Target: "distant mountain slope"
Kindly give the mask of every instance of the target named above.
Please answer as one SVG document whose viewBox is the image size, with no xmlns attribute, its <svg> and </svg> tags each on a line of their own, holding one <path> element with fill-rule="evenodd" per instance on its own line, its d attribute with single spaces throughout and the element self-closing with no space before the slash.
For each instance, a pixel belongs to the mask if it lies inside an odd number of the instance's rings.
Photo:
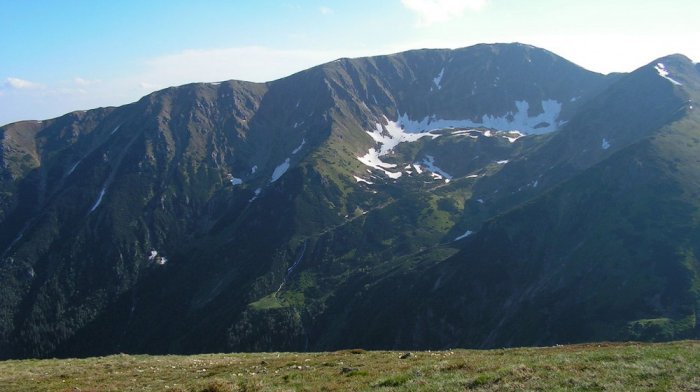
<svg viewBox="0 0 700 392">
<path fill-rule="evenodd" d="M 367 279 L 353 284 L 369 288 L 361 294 L 350 294 L 331 316 L 343 318 L 338 329 L 321 333 L 323 343 L 378 347 L 445 347 L 464 346 L 491 347 L 604 340 L 665 340 L 699 336 L 700 264 L 697 258 L 700 169 L 697 158 L 700 146 L 700 115 L 694 105 L 700 93 L 700 74 L 692 71 L 693 64 L 684 57 L 666 57 L 638 70 L 592 101 L 589 107 L 599 108 L 588 118 L 594 124 L 607 115 L 604 106 L 618 114 L 630 109 L 644 116 L 605 130 L 610 137 L 628 142 L 611 155 L 504 214 L 485 223 L 478 232 L 458 242 L 460 250 L 440 263 L 430 262 L 447 249 L 432 250 L 412 257 L 416 270 L 395 269 L 379 284 Z M 557 147 L 574 129 L 573 124 L 547 142 Z M 678 83 L 670 83 L 656 70 L 662 63 Z M 629 88 L 643 98 L 630 101 Z M 562 161 L 578 155 L 564 154 Z M 631 131 L 643 132 L 628 139 Z M 375 333 L 384 330 L 394 331 L 386 335 Z M 576 146 L 586 151 L 585 142 Z M 506 169 L 490 178 L 497 179 Z M 658 117 L 666 111 L 666 120 Z M 608 112 L 611 121 L 618 119 Z M 608 150 L 604 143 L 597 148 Z"/>
<path fill-rule="evenodd" d="M 158 91 L 130 105 L 69 114 L 54 120 L 21 122 L 0 127 L 0 252 L 0 357 L 104 354 L 118 352 L 180 353 L 229 350 L 302 350 L 350 346 L 403 347 L 486 346 L 636 337 L 658 339 L 695 336 L 693 237 L 694 169 L 698 72 L 695 64 L 680 55 L 663 58 L 632 73 L 605 76 L 585 70 L 545 50 L 519 44 L 493 44 L 454 50 L 418 50 L 386 56 L 338 60 L 268 83 L 229 82 L 187 85 Z M 590 265 L 597 265 L 608 280 L 597 278 Z M 601 296 L 614 293 L 619 302 L 607 303 Z"/>
</svg>

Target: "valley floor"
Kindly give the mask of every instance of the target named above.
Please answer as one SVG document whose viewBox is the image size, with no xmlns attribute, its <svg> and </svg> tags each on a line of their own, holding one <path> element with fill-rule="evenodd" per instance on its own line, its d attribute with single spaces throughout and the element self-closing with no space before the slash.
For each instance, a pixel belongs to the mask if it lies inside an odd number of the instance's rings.
<svg viewBox="0 0 700 392">
<path fill-rule="evenodd" d="M 633 343 L 619 344 L 606 343 L 538 348 L 505 349 L 482 351 L 472 350 L 424 351 L 408 354 L 400 352 L 349 350 L 326 353 L 269 353 L 174 356 L 120 355 L 84 359 L 16 360 L 0 362 L 0 390 L 5 391 L 194 391 L 318 391 L 409 390 L 448 391 L 452 390 L 511 391 L 535 390 L 542 391 L 700 391 L 700 341 L 681 341 L 672 343 L 650 344 Z"/>
</svg>

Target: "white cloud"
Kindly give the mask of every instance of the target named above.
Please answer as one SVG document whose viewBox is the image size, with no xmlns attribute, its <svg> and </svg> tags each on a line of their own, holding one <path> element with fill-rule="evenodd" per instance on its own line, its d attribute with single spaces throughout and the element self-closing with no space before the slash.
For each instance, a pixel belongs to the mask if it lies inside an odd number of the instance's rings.
<svg viewBox="0 0 700 392">
<path fill-rule="evenodd" d="M 330 8 L 326 6 L 321 6 L 319 10 L 323 15 L 329 15 L 334 13 L 333 9 Z"/>
<path fill-rule="evenodd" d="M 484 8 L 487 4 L 487 0 L 401 0 L 402 4 L 411 11 L 415 12 L 419 17 L 419 26 L 429 26 L 438 23 L 442 23 L 462 16 L 466 10 L 478 11 Z"/>
<path fill-rule="evenodd" d="M 140 82 L 139 85 L 140 88 L 144 90 L 148 90 L 153 91 L 158 89 L 162 86 L 159 85 L 147 82 Z"/>
<path fill-rule="evenodd" d="M 102 81 L 98 80 L 90 80 L 79 77 L 75 77 L 73 80 L 74 84 L 81 87 L 85 87 L 93 85 L 98 84 Z"/>
<path fill-rule="evenodd" d="M 4 87 L 12 89 L 23 90 L 39 89 L 43 87 L 41 84 L 18 78 L 12 77 L 8 77 L 4 83 Z"/>
</svg>

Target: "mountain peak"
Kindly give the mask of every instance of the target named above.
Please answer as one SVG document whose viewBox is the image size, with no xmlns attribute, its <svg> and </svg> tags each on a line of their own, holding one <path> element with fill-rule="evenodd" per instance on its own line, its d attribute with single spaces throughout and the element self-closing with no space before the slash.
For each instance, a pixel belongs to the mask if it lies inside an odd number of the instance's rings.
<svg viewBox="0 0 700 392">
<path fill-rule="evenodd" d="M 648 74 L 657 73 L 655 74 L 664 79 L 673 85 L 679 87 L 684 86 L 687 82 L 697 87 L 698 83 L 698 75 L 696 65 L 687 56 L 680 54 L 671 54 L 657 59 L 644 66 L 639 69 Z"/>
<path fill-rule="evenodd" d="M 118 352 L 189 352 L 239 350 L 326 350 L 353 346 L 372 348 L 545 344 L 596 339 L 632 339 L 663 324 L 668 336 L 692 336 L 695 283 L 685 269 L 697 266 L 696 188 L 690 187 L 698 144 L 696 124 L 685 120 L 676 132 L 665 132 L 686 118 L 698 77 L 697 66 L 681 55 L 666 56 L 632 73 L 606 76 L 584 69 L 544 49 L 520 43 L 496 43 L 456 49 L 424 49 L 373 57 L 343 58 L 264 84 L 235 81 L 190 84 L 161 90 L 123 107 L 77 113 L 50 121 L 20 123 L 0 128 L 0 321 L 0 358 L 21 356 L 90 355 Z M 669 187 L 668 173 L 680 179 Z M 687 207 L 674 203 L 682 195 Z"/>
</svg>

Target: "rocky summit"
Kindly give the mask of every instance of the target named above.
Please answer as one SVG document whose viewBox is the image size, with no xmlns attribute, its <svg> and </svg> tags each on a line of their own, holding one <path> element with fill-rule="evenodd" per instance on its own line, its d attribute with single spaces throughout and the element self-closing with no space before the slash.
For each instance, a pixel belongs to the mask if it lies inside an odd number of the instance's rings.
<svg viewBox="0 0 700 392">
<path fill-rule="evenodd" d="M 700 66 L 679 54 L 658 59 L 630 73 L 596 74 L 545 50 L 522 44 L 484 44 L 456 50 L 417 50 L 385 56 L 336 60 L 269 83 L 230 81 L 166 88 L 129 105 L 76 112 L 45 121 L 21 121 L 0 128 L 0 358 L 103 355 L 114 353 L 190 353 L 236 351 L 317 351 L 356 347 L 399 350 L 462 347 L 481 348 L 631 339 L 653 341 L 700 337 L 700 112 Z"/>
</svg>

